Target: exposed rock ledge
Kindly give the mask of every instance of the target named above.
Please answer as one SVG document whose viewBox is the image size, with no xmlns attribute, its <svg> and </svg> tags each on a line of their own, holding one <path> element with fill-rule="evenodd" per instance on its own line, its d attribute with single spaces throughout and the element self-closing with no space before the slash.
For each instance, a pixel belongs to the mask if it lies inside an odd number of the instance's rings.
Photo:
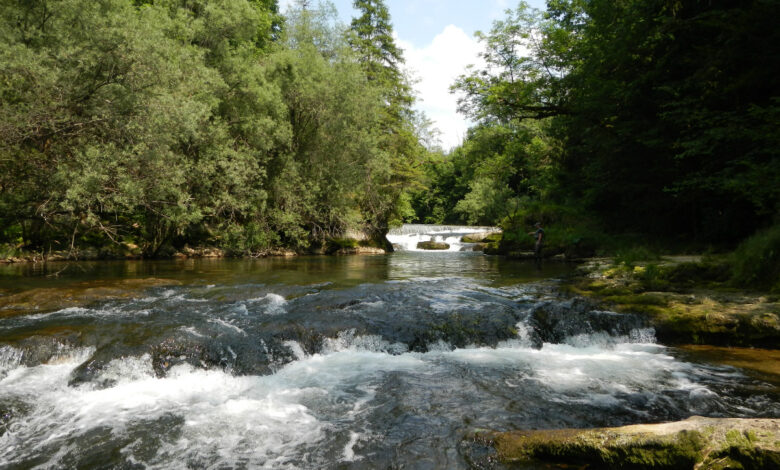
<svg viewBox="0 0 780 470">
<path fill-rule="evenodd" d="M 710 470 L 731 468 L 748 469 L 780 469 L 780 419 L 707 418 L 695 416 L 683 421 L 658 424 L 647 424 L 610 428 L 496 432 L 480 431 L 474 436 L 476 441 L 494 447 L 500 462 L 521 468 L 532 468 L 575 464 L 577 468 L 634 469 L 683 469 Z"/>
</svg>

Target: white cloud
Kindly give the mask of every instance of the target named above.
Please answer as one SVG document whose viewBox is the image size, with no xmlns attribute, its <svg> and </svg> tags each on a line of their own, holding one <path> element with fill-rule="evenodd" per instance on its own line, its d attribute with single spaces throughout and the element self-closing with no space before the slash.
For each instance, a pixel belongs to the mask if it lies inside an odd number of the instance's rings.
<svg viewBox="0 0 780 470">
<path fill-rule="evenodd" d="M 415 87 L 419 99 L 418 106 L 434 123 L 441 133 L 441 144 L 446 149 L 450 149 L 460 144 L 466 133 L 468 123 L 465 118 L 456 111 L 457 97 L 449 92 L 449 88 L 458 76 L 465 73 L 467 64 L 481 65 L 482 61 L 478 55 L 482 48 L 475 38 L 470 36 L 457 26 L 449 25 L 433 39 L 430 44 L 420 48 L 409 42 L 396 38 L 398 45 L 403 48 L 406 65 L 413 77 L 419 80 Z"/>
</svg>

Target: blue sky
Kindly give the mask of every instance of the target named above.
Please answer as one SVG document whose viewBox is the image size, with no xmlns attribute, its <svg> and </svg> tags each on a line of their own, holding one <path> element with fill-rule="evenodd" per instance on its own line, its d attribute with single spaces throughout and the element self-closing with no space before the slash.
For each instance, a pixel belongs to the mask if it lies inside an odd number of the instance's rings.
<svg viewBox="0 0 780 470">
<path fill-rule="evenodd" d="M 449 87 L 458 75 L 464 73 L 466 65 L 479 63 L 478 54 L 482 46 L 473 38 L 476 31 L 489 31 L 493 21 L 504 17 L 504 11 L 509 8 L 513 9 L 519 4 L 519 0 L 385 0 L 390 13 L 398 44 L 404 49 L 407 70 L 417 81 L 415 87 L 418 98 L 417 107 L 431 119 L 440 132 L 440 143 L 445 150 L 459 145 L 469 125 L 465 118 L 456 112 L 456 96 L 449 93 Z M 352 0 L 332 0 L 342 21 L 347 25 L 356 13 L 352 7 Z M 526 0 L 533 7 L 544 9 L 546 0 Z M 279 0 L 282 10 L 295 0 Z"/>
<path fill-rule="evenodd" d="M 470 35 L 479 30 L 488 31 L 493 20 L 503 17 L 504 11 L 508 8 L 515 8 L 520 0 L 385 0 L 390 12 L 395 30 L 400 38 L 421 47 L 431 42 L 436 35 L 449 25 L 457 26 Z M 347 23 L 355 13 L 352 7 L 352 0 L 333 0 L 335 5 L 342 19 Z M 545 0 L 529 0 L 529 4 L 534 7 L 544 9 Z"/>
</svg>

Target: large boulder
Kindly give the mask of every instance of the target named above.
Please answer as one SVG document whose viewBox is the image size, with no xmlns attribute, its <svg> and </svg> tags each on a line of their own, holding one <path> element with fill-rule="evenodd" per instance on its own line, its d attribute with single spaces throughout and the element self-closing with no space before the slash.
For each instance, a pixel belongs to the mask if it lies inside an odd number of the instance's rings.
<svg viewBox="0 0 780 470">
<path fill-rule="evenodd" d="M 448 250 L 451 246 L 448 244 L 443 242 L 433 241 L 425 241 L 417 243 L 417 249 L 428 250 Z"/>
</svg>

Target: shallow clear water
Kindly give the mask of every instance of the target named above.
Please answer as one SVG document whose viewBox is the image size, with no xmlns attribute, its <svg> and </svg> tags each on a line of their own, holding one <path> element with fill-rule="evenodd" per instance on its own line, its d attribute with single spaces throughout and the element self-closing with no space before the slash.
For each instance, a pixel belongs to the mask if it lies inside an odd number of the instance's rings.
<svg viewBox="0 0 780 470">
<path fill-rule="evenodd" d="M 321 257 L 291 259 L 89 263 L 0 267 L 0 468 L 461 468 L 467 468 L 468 447 L 462 439 L 475 429 L 527 429 L 605 426 L 681 419 L 694 415 L 780 417 L 777 387 L 733 367 L 693 362 L 689 355 L 655 343 L 652 331 L 638 318 L 597 310 L 583 301 L 559 296 L 554 280 L 572 271 L 570 265 L 549 263 L 541 266 L 471 253 L 403 252 L 385 256 Z"/>
</svg>

